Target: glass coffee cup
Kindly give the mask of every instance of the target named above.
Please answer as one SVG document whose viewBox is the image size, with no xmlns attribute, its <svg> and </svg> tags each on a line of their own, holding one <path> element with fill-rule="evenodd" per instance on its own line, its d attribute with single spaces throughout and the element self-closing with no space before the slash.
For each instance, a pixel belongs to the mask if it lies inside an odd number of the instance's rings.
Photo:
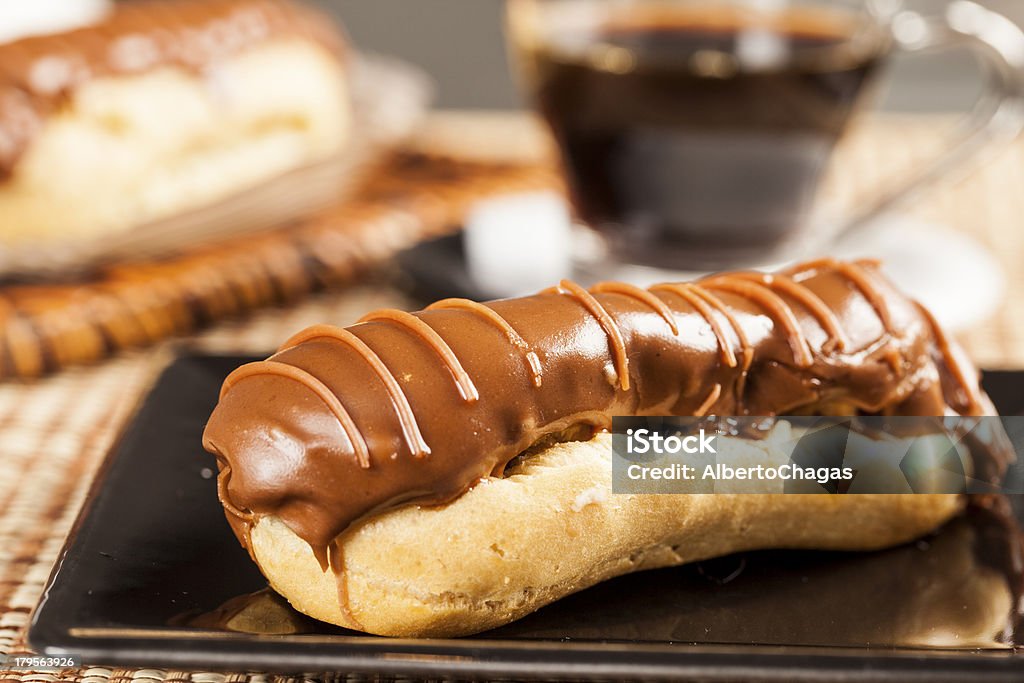
<svg viewBox="0 0 1024 683">
<path fill-rule="evenodd" d="M 676 270 L 713 270 L 803 257 L 894 207 L 995 141 L 1014 137 L 1021 130 L 1024 86 L 1024 34 L 1009 20 L 967 0 L 950 2 L 943 16 L 929 17 L 908 10 L 896 0 L 508 0 L 508 32 L 525 85 L 558 144 L 574 207 L 580 219 L 603 236 L 612 262 Z M 860 203 L 859 208 L 825 226 L 818 208 L 819 189 L 836 146 L 879 82 L 880 74 L 894 53 L 969 46 L 986 67 L 986 93 L 950 140 L 942 156 Z"/>
</svg>

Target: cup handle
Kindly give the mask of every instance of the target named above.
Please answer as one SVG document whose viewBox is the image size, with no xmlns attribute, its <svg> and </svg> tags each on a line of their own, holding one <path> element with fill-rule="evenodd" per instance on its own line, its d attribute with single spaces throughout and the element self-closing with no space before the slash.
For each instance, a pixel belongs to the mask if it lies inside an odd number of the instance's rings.
<svg viewBox="0 0 1024 683">
<path fill-rule="evenodd" d="M 948 5 L 944 16 L 927 18 L 914 12 L 902 11 L 894 17 L 892 27 L 897 53 L 909 54 L 967 46 L 977 55 L 986 75 L 986 90 L 973 109 L 958 125 L 946 150 L 936 159 L 910 172 L 908 176 L 842 221 L 831 239 L 837 240 L 851 235 L 875 219 L 910 201 L 948 175 L 976 157 L 983 150 L 993 148 L 1000 142 L 1006 144 L 1016 138 L 1024 127 L 1024 31 L 1008 18 L 968 0 L 955 0 Z"/>
</svg>

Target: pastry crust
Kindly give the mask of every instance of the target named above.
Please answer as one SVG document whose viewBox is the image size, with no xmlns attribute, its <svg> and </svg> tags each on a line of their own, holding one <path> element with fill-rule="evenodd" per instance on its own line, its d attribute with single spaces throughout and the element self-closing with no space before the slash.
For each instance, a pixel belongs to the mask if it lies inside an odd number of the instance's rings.
<svg viewBox="0 0 1024 683">
<path fill-rule="evenodd" d="M 963 509 L 964 497 L 953 495 L 801 495 L 763 494 L 628 495 L 611 493 L 611 436 L 601 433 L 589 441 L 556 444 L 524 459 L 504 478 L 487 478 L 447 505 L 432 507 L 408 506 L 376 516 L 348 531 L 339 542 L 341 565 L 323 570 L 308 545 L 275 516 L 260 517 L 251 532 L 251 552 L 272 586 L 302 612 L 318 619 L 380 635 L 424 637 L 464 636 L 508 623 L 556 600 L 610 578 L 635 571 L 681 564 L 750 549 L 795 548 L 873 550 L 905 542 L 935 529 Z M 339 589 L 348 595 L 339 602 Z"/>
<path fill-rule="evenodd" d="M 961 510 L 965 501 L 955 495 L 811 495 L 742 493 L 744 481 L 672 495 L 613 495 L 610 436 L 613 416 L 984 415 L 994 412 L 971 367 L 926 311 L 893 289 L 870 262 L 843 263 L 825 258 L 774 274 L 739 272 L 642 290 L 623 283 L 602 283 L 588 290 L 569 280 L 532 297 L 483 303 L 443 300 L 416 314 L 393 310 L 374 311 L 349 329 L 315 325 L 290 339 L 269 360 L 243 365 L 228 376 L 204 434 L 204 446 L 218 458 L 218 492 L 230 524 L 276 590 L 309 616 L 373 633 L 406 636 L 460 636 L 507 623 L 559 598 L 617 575 L 758 548 L 878 549 L 908 541 L 937 527 Z M 996 436 L 970 464 L 973 478 L 996 483 L 1014 454 Z M 729 457 L 765 462 L 779 456 L 763 438 L 759 447 L 738 449 Z"/>
<path fill-rule="evenodd" d="M 7 179 L 0 186 L 0 245 L 33 245 L 110 235 L 202 206 L 290 170 L 336 155 L 349 137 L 351 107 L 345 68 L 337 56 L 313 40 L 283 35 L 224 58 L 200 72 L 172 64 L 136 74 L 114 74 L 89 80 L 75 89 L 65 107 L 47 117 Z"/>
</svg>

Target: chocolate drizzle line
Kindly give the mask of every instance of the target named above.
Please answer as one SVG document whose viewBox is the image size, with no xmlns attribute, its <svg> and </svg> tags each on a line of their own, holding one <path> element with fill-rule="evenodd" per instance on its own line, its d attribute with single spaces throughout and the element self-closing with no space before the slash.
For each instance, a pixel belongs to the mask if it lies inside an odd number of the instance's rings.
<svg viewBox="0 0 1024 683">
<path fill-rule="evenodd" d="M 706 299 L 698 294 L 699 290 L 696 286 L 687 283 L 679 284 L 661 284 L 651 287 L 651 291 L 665 291 L 675 294 L 684 300 L 700 313 L 709 325 L 719 344 L 724 362 L 731 368 L 737 367 L 737 360 L 730 343 L 726 338 L 720 325 Z"/>
<path fill-rule="evenodd" d="M 771 274 L 751 272 L 749 273 L 736 273 L 733 277 L 752 280 L 768 288 L 776 290 L 797 300 L 815 316 L 834 344 L 837 350 L 844 350 L 849 343 L 836 316 L 821 299 L 807 288 L 783 274 Z"/>
<path fill-rule="evenodd" d="M 856 286 L 872 305 L 886 330 L 892 330 L 892 320 L 888 305 L 875 286 L 871 283 L 871 277 L 862 266 L 862 262 L 849 262 L 839 261 L 833 258 L 824 258 L 791 268 L 787 273 L 791 275 L 803 273 L 805 277 L 807 271 L 814 272 L 818 270 L 832 270 L 844 276 Z"/>
<path fill-rule="evenodd" d="M 787 270 L 784 277 L 745 273 L 718 275 L 698 283 L 666 283 L 646 291 L 606 282 L 589 292 L 570 281 L 534 296 L 480 304 L 447 300 L 416 314 L 388 310 L 372 313 L 348 330 L 317 326 L 293 338 L 268 361 L 243 366 L 229 376 L 204 434 L 204 446 L 218 457 L 219 492 L 233 530 L 247 548 L 251 528 L 262 516 L 275 516 L 309 544 L 321 565 L 343 575 L 340 538 L 380 513 L 408 504 L 441 505 L 456 498 L 482 479 L 501 474 L 508 463 L 534 445 L 569 433 L 582 436 L 610 427 L 613 415 L 782 415 L 836 410 L 894 415 L 994 414 L 969 364 L 926 311 L 894 289 L 870 263 L 845 264 L 825 259 Z M 1013 453 L 993 449 L 978 470 L 999 477 Z M 339 600 L 347 601 L 347 587 L 339 582 Z M 618 373 L 617 382 L 608 380 L 610 366 Z M 348 438 L 338 438 L 337 421 Z"/>
<path fill-rule="evenodd" d="M 589 290 L 593 293 L 613 293 L 631 297 L 648 305 L 660 315 L 669 326 L 674 335 L 679 335 L 679 330 L 672 312 L 664 302 L 649 291 L 627 283 L 607 281 L 596 284 Z"/>
<path fill-rule="evenodd" d="M 365 469 L 370 467 L 369 453 L 366 442 L 347 411 L 338 398 L 318 379 L 308 372 L 290 365 L 272 360 L 266 360 L 243 365 L 231 373 L 223 383 L 220 396 L 220 400 L 239 382 L 247 378 L 265 375 L 275 375 L 293 380 L 318 396 L 337 419 L 353 447 L 356 458 L 360 466 Z"/>
<path fill-rule="evenodd" d="M 706 399 L 694 410 L 693 415 L 695 417 L 701 417 L 707 414 L 710 409 L 720 397 L 722 392 L 722 385 L 715 383 Z"/>
<path fill-rule="evenodd" d="M 558 293 L 573 297 L 596 318 L 608 337 L 612 353 L 612 357 L 619 384 L 622 390 L 627 392 L 630 388 L 629 363 L 624 341 L 620 330 L 614 319 L 594 296 L 578 284 L 568 280 L 562 280 L 557 288 Z"/>
<path fill-rule="evenodd" d="M 542 386 L 543 372 L 539 357 L 517 331 L 503 318 L 492 309 L 485 305 L 474 301 L 462 298 L 449 298 L 431 304 L 424 310 L 449 309 L 461 309 L 473 312 L 481 316 L 504 332 L 512 344 L 523 353 L 530 369 L 534 384 L 537 388 Z"/>
<path fill-rule="evenodd" d="M 984 401 L 979 387 L 968 380 L 969 375 L 965 370 L 961 361 L 953 351 L 952 345 L 944 331 L 939 325 L 933 314 L 921 304 L 917 303 L 917 308 L 927 322 L 935 339 L 938 350 L 944 363 L 949 369 L 958 387 L 964 391 L 969 411 L 980 410 Z"/>
<path fill-rule="evenodd" d="M 375 352 L 354 334 L 345 329 L 327 325 L 316 325 L 296 334 L 282 345 L 279 351 L 283 351 L 308 341 L 319 339 L 330 339 L 346 344 L 351 347 L 366 361 L 383 383 L 394 405 L 410 452 L 417 458 L 424 457 L 430 454 L 430 449 L 423 438 L 411 407 L 402 389 L 394 376 Z"/>
<path fill-rule="evenodd" d="M 321 562 L 321 569 L 326 572 L 329 567 L 335 576 L 338 604 L 343 614 L 353 627 L 360 630 L 365 630 L 360 622 L 351 611 L 349 595 L 347 575 L 344 571 L 344 557 L 340 539 L 336 539 L 329 545 L 326 566 Z"/>
<path fill-rule="evenodd" d="M 226 511 L 241 521 L 247 523 L 251 522 L 253 516 L 251 512 L 246 512 L 239 509 L 232 504 L 226 490 L 230 479 L 231 471 L 230 464 L 224 462 L 220 462 L 220 469 L 217 479 L 218 497 Z M 248 542 L 244 546 L 249 547 Z"/>
<path fill-rule="evenodd" d="M 814 361 L 807 341 L 792 311 L 783 299 L 762 284 L 728 276 L 708 278 L 703 281 L 703 286 L 708 289 L 730 292 L 744 297 L 759 304 L 780 323 L 788 336 L 795 360 L 800 367 L 809 367 Z"/>
<path fill-rule="evenodd" d="M 739 340 L 742 362 L 740 366 L 741 370 L 737 392 L 742 395 L 741 388 L 753 360 L 754 350 L 743 327 L 720 299 L 705 289 L 696 284 L 689 284 L 690 289 L 725 317 Z"/>
<path fill-rule="evenodd" d="M 411 313 L 395 309 L 382 309 L 363 316 L 358 322 L 389 321 L 395 323 L 413 332 L 425 341 L 445 363 L 452 376 L 463 399 L 471 403 L 479 400 L 479 393 L 471 378 L 462 365 L 450 347 L 439 334 L 419 318 Z"/>
</svg>

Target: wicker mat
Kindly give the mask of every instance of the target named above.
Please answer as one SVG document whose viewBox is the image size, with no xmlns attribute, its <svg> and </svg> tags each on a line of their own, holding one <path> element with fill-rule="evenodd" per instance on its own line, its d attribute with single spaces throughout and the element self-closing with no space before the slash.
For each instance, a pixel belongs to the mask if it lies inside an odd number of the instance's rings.
<svg viewBox="0 0 1024 683">
<path fill-rule="evenodd" d="M 0 383 L 0 653 L 24 652 L 24 634 L 28 620 L 96 468 L 139 397 L 174 352 L 175 342 L 165 342 L 147 351 L 132 351 L 98 367 L 74 369 L 33 383 Z M 1021 141 L 966 181 L 942 190 L 915 210 L 922 216 L 970 231 L 995 248 L 1006 267 L 1013 293 L 1024 292 L 1024 232 L 1018 222 L 1024 214 L 1024 145 Z M 245 320 L 224 323 L 186 342 L 204 349 L 266 351 L 298 328 L 315 322 L 350 323 L 367 310 L 378 307 L 412 305 L 385 284 L 367 282 L 341 293 L 321 293 L 293 307 L 265 309 Z M 938 141 L 937 126 L 917 121 L 892 121 L 873 127 L 846 154 L 858 172 L 846 174 L 866 183 L 875 176 L 870 169 L 895 161 L 910 162 Z M 1011 296 L 997 318 L 964 336 L 970 352 L 983 364 L 993 366 L 1024 366 L 1024 300 Z M 62 680 L 101 683 L 112 681 L 188 681 L 197 683 L 272 679 L 262 675 L 231 675 L 177 671 L 90 669 L 58 673 L 0 672 L 0 680 L 35 682 Z M 333 680 L 346 680 L 344 676 L 324 676 Z"/>
<path fill-rule="evenodd" d="M 102 266 L 79 278 L 63 283 L 0 284 L 0 379 L 32 377 L 97 360 L 126 349 L 145 347 L 171 336 L 190 333 L 209 324 L 269 305 L 294 303 L 314 292 L 353 283 L 377 264 L 412 244 L 457 229 L 468 206 L 481 198 L 501 193 L 560 187 L 556 174 L 547 165 L 463 160 L 440 155 L 407 152 L 394 154 L 370 170 L 349 200 L 272 230 L 191 248 L 174 255 Z"/>
</svg>

